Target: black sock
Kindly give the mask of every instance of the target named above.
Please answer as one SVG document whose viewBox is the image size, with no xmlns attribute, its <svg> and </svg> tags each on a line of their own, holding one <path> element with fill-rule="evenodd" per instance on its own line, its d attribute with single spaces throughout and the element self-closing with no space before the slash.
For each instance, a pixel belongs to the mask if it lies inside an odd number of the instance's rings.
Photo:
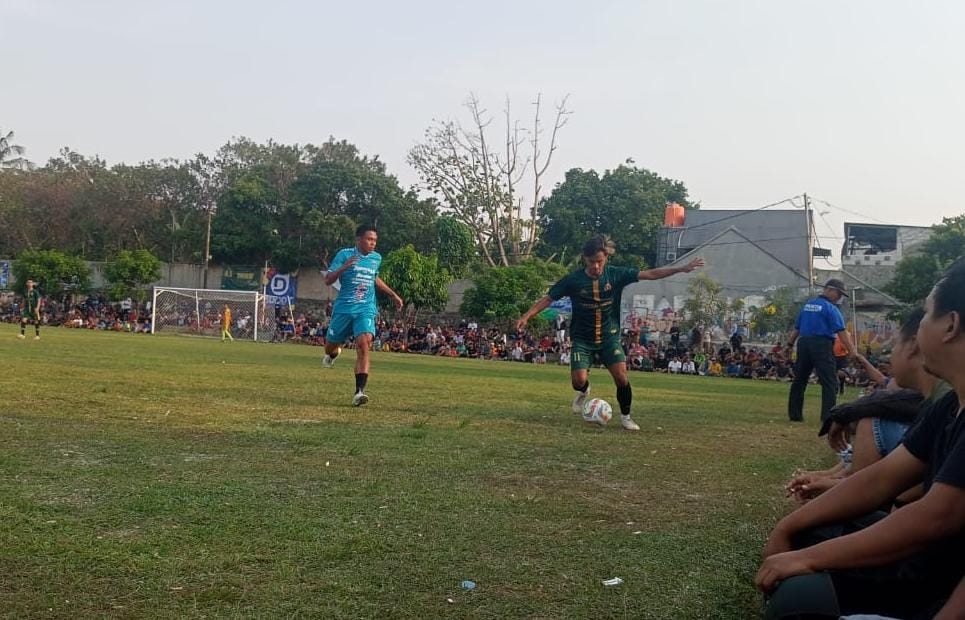
<svg viewBox="0 0 965 620">
<path fill-rule="evenodd" d="M 367 382 L 368 373 L 355 373 L 356 383 L 356 393 L 363 392 Z"/>
<path fill-rule="evenodd" d="M 35 325 L 35 332 L 37 336 L 39 336 L 40 328 L 39 323 L 38 323 L 36 324 Z"/>
<path fill-rule="evenodd" d="M 23 335 L 25 334 L 26 323 L 21 323 L 21 328 L 20 332 L 22 336 Z"/>
<path fill-rule="evenodd" d="M 584 393 L 582 394 L 586 394 L 589 389 L 590 385 L 588 379 L 582 387 L 574 387 L 575 390 Z"/>
<path fill-rule="evenodd" d="M 630 411 L 632 399 L 632 390 L 629 382 L 626 386 L 617 386 L 617 399 L 619 403 L 622 415 L 630 415 Z"/>
</svg>

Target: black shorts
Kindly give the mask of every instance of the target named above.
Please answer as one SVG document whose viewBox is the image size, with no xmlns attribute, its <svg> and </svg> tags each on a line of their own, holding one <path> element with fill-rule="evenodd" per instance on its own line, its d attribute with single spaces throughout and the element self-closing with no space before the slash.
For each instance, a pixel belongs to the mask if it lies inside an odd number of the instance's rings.
<svg viewBox="0 0 965 620">
<path fill-rule="evenodd" d="M 848 368 L 849 364 L 849 358 L 846 356 L 839 356 L 841 357 L 836 356 L 835 359 L 836 367 L 838 371 L 844 370 L 844 369 Z"/>
</svg>

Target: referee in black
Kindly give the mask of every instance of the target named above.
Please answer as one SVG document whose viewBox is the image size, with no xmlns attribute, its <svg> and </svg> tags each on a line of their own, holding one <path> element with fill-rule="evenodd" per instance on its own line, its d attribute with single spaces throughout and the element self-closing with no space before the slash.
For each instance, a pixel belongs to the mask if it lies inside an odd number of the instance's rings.
<svg viewBox="0 0 965 620">
<path fill-rule="evenodd" d="M 847 333 L 844 319 L 837 305 L 843 297 L 848 297 L 844 284 L 840 279 L 830 279 L 826 283 L 820 296 L 807 301 L 802 308 L 789 339 L 789 347 L 797 341 L 797 358 L 794 368 L 795 376 L 790 391 L 788 406 L 788 418 L 795 423 L 803 421 L 804 394 L 813 369 L 822 387 L 822 397 L 821 420 L 826 420 L 836 403 L 838 384 L 836 361 L 833 355 L 833 347 L 837 334 L 841 334 L 841 340 L 848 352 L 848 356 L 852 358 L 856 355 L 853 342 Z"/>
</svg>

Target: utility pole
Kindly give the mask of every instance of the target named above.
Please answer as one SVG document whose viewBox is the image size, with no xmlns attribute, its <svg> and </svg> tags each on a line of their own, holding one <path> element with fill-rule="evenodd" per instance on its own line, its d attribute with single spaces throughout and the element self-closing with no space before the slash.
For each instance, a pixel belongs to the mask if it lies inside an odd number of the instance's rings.
<svg viewBox="0 0 965 620">
<path fill-rule="evenodd" d="M 203 265 L 203 284 L 202 288 L 207 289 L 208 287 L 208 266 L 210 254 L 211 222 L 212 224 L 212 210 L 209 205 L 207 216 L 207 226 L 205 247 Z"/>
<path fill-rule="evenodd" d="M 814 285 L 813 248 L 813 238 L 812 234 L 813 228 L 813 222 L 809 199 L 806 191 L 803 195 L 804 207 L 806 215 L 807 225 L 807 256 L 808 278 L 808 296 L 812 294 Z"/>
</svg>

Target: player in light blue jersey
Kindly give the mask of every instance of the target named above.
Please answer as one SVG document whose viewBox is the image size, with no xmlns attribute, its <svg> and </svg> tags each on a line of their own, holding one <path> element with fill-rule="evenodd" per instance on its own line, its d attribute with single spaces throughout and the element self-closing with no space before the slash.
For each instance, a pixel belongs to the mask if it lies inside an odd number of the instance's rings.
<svg viewBox="0 0 965 620">
<path fill-rule="evenodd" d="M 354 336 L 357 356 L 355 368 L 356 389 L 352 405 L 359 406 L 366 404 L 370 398 L 364 392 L 368 378 L 370 362 L 370 351 L 375 332 L 375 321 L 377 314 L 376 289 L 390 296 L 399 311 L 403 306 L 403 300 L 377 276 L 383 258 L 375 251 L 377 240 L 377 231 L 373 226 L 361 225 L 356 230 L 356 247 L 342 249 L 334 257 L 325 276 L 325 284 L 332 285 L 337 281 L 340 287 L 326 335 L 326 354 L 322 362 L 324 368 L 331 368 L 341 351 L 341 346 L 350 336 Z"/>
</svg>

